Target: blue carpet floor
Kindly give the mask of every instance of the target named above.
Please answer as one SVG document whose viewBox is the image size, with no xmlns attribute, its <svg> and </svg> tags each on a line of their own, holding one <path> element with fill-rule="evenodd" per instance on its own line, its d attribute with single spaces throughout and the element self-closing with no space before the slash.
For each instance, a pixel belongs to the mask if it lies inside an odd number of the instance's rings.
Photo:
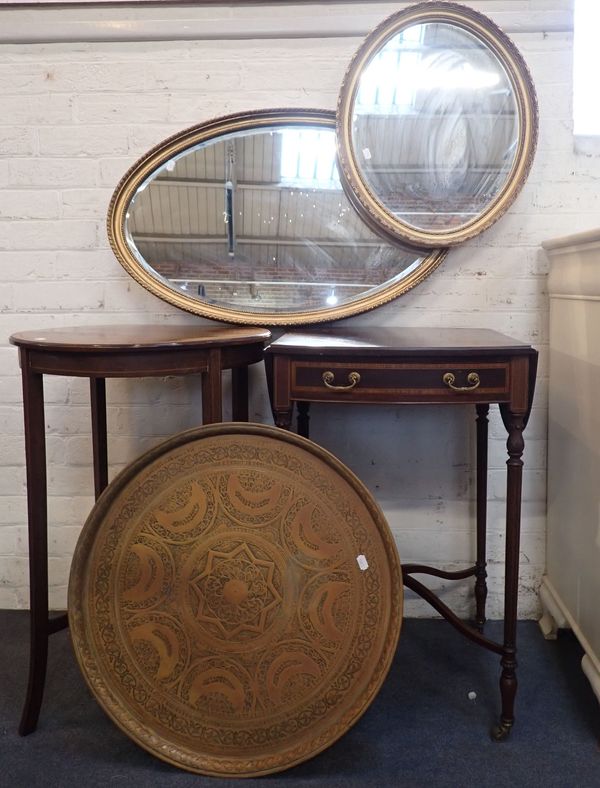
<svg viewBox="0 0 600 788">
<path fill-rule="evenodd" d="M 517 720 L 509 741 L 495 744 L 489 737 L 489 730 L 499 711 L 498 658 L 461 638 L 446 622 L 435 620 L 405 621 L 395 662 L 379 696 L 356 726 L 333 746 L 312 760 L 281 774 L 242 782 L 192 775 L 164 764 L 136 746 L 108 720 L 92 698 L 77 670 L 67 631 L 52 636 L 47 688 L 38 732 L 22 739 L 15 733 L 24 692 L 27 661 L 27 614 L 20 611 L 0 611 L 0 785 L 12 788 L 122 786 L 137 788 L 221 788 L 225 786 L 273 788 L 366 788 L 395 785 L 410 788 L 462 788 L 470 785 L 485 788 L 600 788 L 600 707 L 580 669 L 581 649 L 570 633 L 562 633 L 557 642 L 544 641 L 535 622 L 519 623 L 519 689 L 517 701 Z M 500 625 L 491 621 L 485 632 L 499 639 Z"/>
</svg>

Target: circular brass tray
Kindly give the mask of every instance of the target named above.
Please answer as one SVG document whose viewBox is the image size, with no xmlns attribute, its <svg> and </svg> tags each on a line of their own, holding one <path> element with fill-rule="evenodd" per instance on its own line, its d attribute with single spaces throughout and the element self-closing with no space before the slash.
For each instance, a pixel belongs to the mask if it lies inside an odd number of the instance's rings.
<svg viewBox="0 0 600 788">
<path fill-rule="evenodd" d="M 69 586 L 69 617 L 76 656 L 91 690 L 113 721 L 140 745 L 163 760 L 189 770 L 211 775 L 254 776 L 282 770 L 317 754 L 338 739 L 366 710 L 385 678 L 395 650 L 402 617 L 401 569 L 393 540 L 381 511 L 360 481 L 332 455 L 311 442 L 283 430 L 251 424 L 219 424 L 180 434 L 147 453 L 127 468 L 105 490 L 84 526 L 74 555 Z"/>
</svg>

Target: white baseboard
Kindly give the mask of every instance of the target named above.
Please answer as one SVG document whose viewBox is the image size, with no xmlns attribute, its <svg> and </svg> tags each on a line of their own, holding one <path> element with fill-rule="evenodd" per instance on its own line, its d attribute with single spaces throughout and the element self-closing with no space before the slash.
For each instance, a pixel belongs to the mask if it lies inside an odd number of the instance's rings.
<svg viewBox="0 0 600 788">
<path fill-rule="evenodd" d="M 572 629 L 585 653 L 582 659 L 581 667 L 589 681 L 595 695 L 600 703 L 600 660 L 593 650 L 589 642 L 581 630 L 577 622 L 546 575 L 544 577 L 539 591 L 543 615 L 539 622 L 540 627 L 546 639 L 556 639 L 557 629 L 568 628 Z"/>
<path fill-rule="evenodd" d="M 600 671 L 596 663 L 596 666 L 590 657 L 586 652 L 582 659 L 581 666 L 584 673 L 588 679 L 599 702 L 600 702 Z"/>
<path fill-rule="evenodd" d="M 564 606 L 546 575 L 544 576 L 539 591 L 540 602 L 542 610 L 542 616 L 538 622 L 544 636 L 547 640 L 556 640 L 558 629 L 570 628 L 568 620 L 564 612 Z"/>
</svg>

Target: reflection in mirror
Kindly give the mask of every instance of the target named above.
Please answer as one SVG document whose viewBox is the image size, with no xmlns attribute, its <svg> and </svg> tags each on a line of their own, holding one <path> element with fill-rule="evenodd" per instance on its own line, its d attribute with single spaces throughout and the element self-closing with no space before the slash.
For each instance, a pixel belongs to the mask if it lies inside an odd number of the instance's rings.
<svg viewBox="0 0 600 788">
<path fill-rule="evenodd" d="M 255 314 L 309 313 L 348 304 L 408 278 L 427 256 L 390 245 L 371 232 L 354 211 L 341 188 L 337 165 L 333 113 L 327 123 L 276 124 L 221 134 L 178 152 L 145 177 L 127 204 L 124 231 L 129 251 L 149 275 L 189 298 L 186 309 L 192 301 Z"/>
<path fill-rule="evenodd" d="M 413 227 L 431 230 L 457 227 L 480 215 L 503 187 L 514 163 L 519 133 L 518 107 L 509 77 L 494 53 L 469 31 L 444 23 L 429 23 L 409 26 L 390 39 L 373 56 L 360 77 L 352 121 L 352 143 L 368 187 L 394 215 Z"/>
<path fill-rule="evenodd" d="M 355 205 L 369 223 L 388 237 L 423 249 L 457 244 L 480 233 L 504 213 L 520 191 L 531 166 L 537 139 L 537 97 L 526 65 L 513 43 L 489 18 L 467 7 L 439 0 L 429 0 L 410 7 L 386 19 L 362 42 L 343 80 L 338 105 L 337 125 L 342 176 Z"/>
</svg>

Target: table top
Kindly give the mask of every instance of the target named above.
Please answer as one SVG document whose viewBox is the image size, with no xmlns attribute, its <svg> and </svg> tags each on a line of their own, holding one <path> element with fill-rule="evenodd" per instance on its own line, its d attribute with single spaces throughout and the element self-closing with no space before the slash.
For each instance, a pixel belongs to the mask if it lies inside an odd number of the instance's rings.
<svg viewBox="0 0 600 788">
<path fill-rule="evenodd" d="M 71 352 L 142 350 L 151 350 L 164 348 L 203 347 L 213 347 L 262 343 L 270 339 L 271 333 L 267 329 L 254 327 L 171 325 L 152 325 L 115 325 L 67 327 L 33 330 L 16 333 L 10 337 L 10 342 L 15 345 L 42 350 L 61 350 Z"/>
<path fill-rule="evenodd" d="M 489 329 L 437 328 L 375 327 L 340 327 L 336 326 L 305 331 L 292 331 L 285 333 L 266 348 L 266 352 L 271 354 L 316 355 L 324 354 L 333 355 L 395 355 L 403 353 L 418 355 L 450 355 L 455 353 L 479 355 L 496 354 L 506 351 L 511 354 L 529 354 L 534 352 L 530 345 Z"/>
</svg>

